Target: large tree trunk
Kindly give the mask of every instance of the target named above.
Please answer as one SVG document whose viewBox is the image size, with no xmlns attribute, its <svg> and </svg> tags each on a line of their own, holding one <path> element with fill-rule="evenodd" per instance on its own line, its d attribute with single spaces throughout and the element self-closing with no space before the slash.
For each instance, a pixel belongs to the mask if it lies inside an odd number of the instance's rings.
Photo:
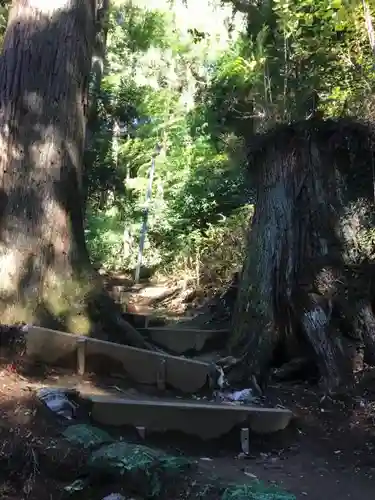
<svg viewBox="0 0 375 500">
<path fill-rule="evenodd" d="M 141 336 L 121 319 L 119 312 L 104 291 L 100 280 L 91 267 L 84 237 L 81 197 L 82 193 L 82 162 L 85 134 L 87 84 L 91 65 L 94 30 L 95 0 L 13 0 L 2 52 L 0 79 L 0 138 L 1 144 L 0 169 L 0 321 L 7 323 L 21 322 L 34 323 L 57 327 L 83 334 L 92 333 L 99 321 L 108 333 L 136 345 L 144 345 Z M 123 327 L 128 335 L 125 339 Z"/>
<path fill-rule="evenodd" d="M 314 359 L 327 389 L 331 389 L 352 379 L 349 345 L 364 347 L 367 360 L 375 361 L 375 319 L 371 305 L 372 297 L 370 291 L 373 272 L 374 239 L 371 232 L 375 221 L 374 210 L 374 132 L 363 125 L 340 120 L 336 122 L 313 120 L 289 126 L 283 126 L 263 136 L 250 157 L 249 171 L 256 172 L 257 196 L 254 218 L 250 229 L 242 280 L 233 317 L 233 330 L 230 347 L 235 355 L 243 359 L 242 376 L 247 377 L 254 375 L 261 380 L 267 379 L 276 351 L 290 357 L 303 354 Z"/>
</svg>

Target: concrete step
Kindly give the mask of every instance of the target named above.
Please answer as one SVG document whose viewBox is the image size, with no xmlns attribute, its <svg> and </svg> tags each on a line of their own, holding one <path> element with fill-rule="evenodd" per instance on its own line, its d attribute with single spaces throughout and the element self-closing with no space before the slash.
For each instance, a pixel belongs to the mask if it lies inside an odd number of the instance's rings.
<svg viewBox="0 0 375 500">
<path fill-rule="evenodd" d="M 229 334 L 229 330 L 223 329 L 218 330 L 179 328 L 176 324 L 176 326 L 144 328 L 138 330 L 143 333 L 156 343 L 161 346 L 176 354 L 183 354 L 190 351 L 195 351 L 200 352 L 209 340 L 216 339 L 225 341 Z"/>
<path fill-rule="evenodd" d="M 186 393 L 195 393 L 208 384 L 212 383 L 212 377 L 216 376 L 211 363 L 205 362 L 132 347 L 86 337 L 82 337 L 66 333 L 39 327 L 30 327 L 26 338 L 26 353 L 29 358 L 52 365 L 75 369 L 82 375 L 87 371 L 99 375 L 124 375 L 140 384 L 156 385 L 162 390 L 168 386 Z"/>
<path fill-rule="evenodd" d="M 91 408 L 91 416 L 94 421 L 99 424 L 118 427 L 125 426 L 141 427 L 148 431 L 179 431 L 205 439 L 213 439 L 227 433 L 236 426 L 249 428 L 254 432 L 262 434 L 272 433 L 285 429 L 291 421 L 292 414 L 290 410 L 282 408 L 266 408 L 255 406 L 239 405 L 224 403 L 214 403 L 203 401 L 180 400 L 148 398 L 136 399 L 138 398 L 117 397 L 94 394 L 90 395 L 86 394 L 84 398 L 89 401 Z"/>
</svg>

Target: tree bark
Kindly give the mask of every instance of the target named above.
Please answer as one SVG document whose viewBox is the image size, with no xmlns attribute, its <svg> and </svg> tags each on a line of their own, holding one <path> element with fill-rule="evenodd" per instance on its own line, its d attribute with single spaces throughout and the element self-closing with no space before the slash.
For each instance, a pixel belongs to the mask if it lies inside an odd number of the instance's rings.
<svg viewBox="0 0 375 500">
<path fill-rule="evenodd" d="M 344 120 L 331 121 L 309 120 L 297 124 L 282 126 L 259 138 L 250 156 L 250 170 L 256 173 L 257 196 L 253 221 L 249 232 L 247 250 L 239 292 L 233 316 L 233 327 L 230 347 L 233 355 L 244 360 L 241 377 L 249 379 L 254 374 L 261 383 L 267 380 L 276 353 L 282 351 L 284 355 L 307 356 L 315 361 L 326 388 L 330 390 L 353 381 L 352 366 L 345 335 L 364 348 L 368 360 L 375 364 L 375 321 L 372 305 L 371 281 L 374 274 L 372 260 L 374 245 L 371 233 L 375 221 L 373 191 L 374 131 L 366 126 Z"/>
<path fill-rule="evenodd" d="M 94 31 L 94 39 L 92 55 L 91 75 L 92 87 L 92 91 L 89 99 L 87 131 L 86 136 L 86 148 L 91 147 L 91 137 L 98 119 L 98 97 L 100 92 L 102 79 L 104 71 L 105 58 L 106 54 L 106 47 L 108 30 L 109 0 L 101 0 L 101 6 L 98 5 L 95 14 Z"/>
<path fill-rule="evenodd" d="M 368 4 L 366 0 L 362 0 L 364 15 L 365 24 L 368 35 L 370 46 L 375 58 L 375 35 L 373 25 L 371 12 Z"/>
<path fill-rule="evenodd" d="M 82 206 L 82 172 L 85 131 L 88 75 L 90 71 L 94 38 L 95 0 L 90 0 L 13 0 L 2 52 L 0 78 L 0 318 L 3 323 L 25 322 L 61 328 L 74 333 L 89 334 L 96 330 L 98 321 L 112 337 L 137 345 L 145 345 L 141 335 L 122 319 L 115 305 L 106 294 L 100 279 L 91 267 L 84 236 Z"/>
</svg>

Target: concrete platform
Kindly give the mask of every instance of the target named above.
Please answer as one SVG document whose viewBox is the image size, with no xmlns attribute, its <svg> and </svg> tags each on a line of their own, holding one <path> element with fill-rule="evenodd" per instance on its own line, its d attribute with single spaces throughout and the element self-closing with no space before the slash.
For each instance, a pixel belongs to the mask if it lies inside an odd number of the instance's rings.
<svg viewBox="0 0 375 500">
<path fill-rule="evenodd" d="M 48 364 L 76 369 L 82 374 L 90 372 L 100 375 L 122 374 L 141 384 L 156 385 L 162 390 L 169 386 L 186 393 L 193 393 L 198 391 L 211 381 L 212 371 L 212 364 L 200 361 L 170 355 L 99 340 L 87 337 L 82 337 L 58 331 L 37 327 L 30 327 L 27 335 L 26 350 L 28 357 Z"/>
<path fill-rule="evenodd" d="M 200 352 L 204 347 L 207 341 L 214 338 L 226 338 L 229 334 L 228 330 L 219 330 L 179 328 L 177 324 L 176 326 L 162 327 L 143 328 L 139 330 L 160 346 L 166 348 L 170 351 L 177 354 L 183 354 L 190 351 L 195 351 Z"/>
<path fill-rule="evenodd" d="M 261 434 L 271 433 L 285 429 L 291 421 L 292 414 L 290 410 L 279 408 L 264 408 L 255 406 L 235 405 L 220 403 L 214 403 L 198 401 L 157 399 L 153 398 L 141 399 L 86 394 L 84 398 L 90 402 L 92 420 L 99 424 L 118 427 L 125 426 L 144 427 L 146 431 L 179 431 L 205 439 L 213 439 L 227 433 L 235 427 L 248 427 L 254 432 Z"/>
</svg>

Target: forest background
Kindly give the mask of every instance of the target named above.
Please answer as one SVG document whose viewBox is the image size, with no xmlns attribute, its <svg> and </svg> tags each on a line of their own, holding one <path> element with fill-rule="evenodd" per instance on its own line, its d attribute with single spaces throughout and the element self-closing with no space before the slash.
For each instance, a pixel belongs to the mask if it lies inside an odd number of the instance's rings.
<svg viewBox="0 0 375 500">
<path fill-rule="evenodd" d="M 365 22 L 362 2 L 349 2 L 342 0 L 275 0 L 267 2 L 204 0 L 113 0 L 110 5 L 106 34 L 105 55 L 100 83 L 93 72 L 90 91 L 97 104 L 89 116 L 85 162 L 90 168 L 85 168 L 85 230 L 91 258 L 95 264 L 109 272 L 134 272 L 138 257 L 138 249 L 152 158 L 156 161 L 151 200 L 147 203 L 148 226 L 143 265 L 158 275 L 181 279 L 195 286 L 221 287 L 242 264 L 246 230 L 253 210 L 253 190 L 251 168 L 246 159 L 246 147 L 254 134 L 270 129 L 280 122 L 287 123 L 316 116 L 333 117 L 351 116 L 372 121 L 375 116 L 375 78 L 374 57 Z M 0 10 L 0 29 L 2 37 L 6 28 L 7 5 Z"/>
</svg>

